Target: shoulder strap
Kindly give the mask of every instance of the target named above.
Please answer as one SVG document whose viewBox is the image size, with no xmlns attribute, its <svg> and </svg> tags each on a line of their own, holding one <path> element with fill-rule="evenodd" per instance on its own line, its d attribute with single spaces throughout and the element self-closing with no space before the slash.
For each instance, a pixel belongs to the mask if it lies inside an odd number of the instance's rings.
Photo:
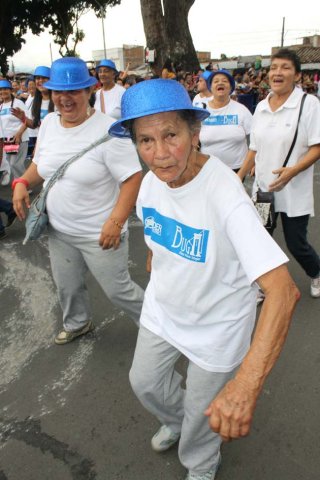
<svg viewBox="0 0 320 480">
<path fill-rule="evenodd" d="M 109 141 L 112 137 L 107 133 L 96 141 L 92 143 L 79 152 L 64 163 L 58 169 L 50 179 L 45 188 L 42 195 L 46 197 L 49 191 L 57 180 L 58 180 L 62 177 L 69 166 L 75 161 L 94 148 L 103 143 Z"/>
<path fill-rule="evenodd" d="M 298 133 L 299 122 L 303 108 L 304 103 L 307 95 L 308 94 L 304 93 L 301 100 L 300 107 L 297 124 L 294 136 L 293 141 L 290 148 L 286 158 L 284 162 L 283 167 L 286 167 L 296 142 L 297 137 Z"/>
<path fill-rule="evenodd" d="M 100 104 L 101 112 L 104 113 L 105 113 L 105 104 L 103 90 L 102 88 L 100 91 Z"/>
</svg>

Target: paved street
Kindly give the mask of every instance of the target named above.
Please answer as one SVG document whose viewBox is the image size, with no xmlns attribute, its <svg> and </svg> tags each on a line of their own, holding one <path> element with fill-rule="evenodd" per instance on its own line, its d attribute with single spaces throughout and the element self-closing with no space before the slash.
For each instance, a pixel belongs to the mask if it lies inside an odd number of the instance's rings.
<svg viewBox="0 0 320 480">
<path fill-rule="evenodd" d="M 24 226 L 17 222 L 10 231 L 10 235 L 0 244 L 0 300 L 1 304 L 0 367 L 0 480 L 183 480 L 185 471 L 178 462 L 176 447 L 162 455 L 152 452 L 149 446 L 151 437 L 158 427 L 158 423 L 141 407 L 131 390 L 128 378 L 137 332 L 135 326 L 124 313 L 112 307 L 92 278 L 88 277 L 96 327 L 95 332 L 64 346 L 55 346 L 52 339 L 61 326 L 60 312 L 51 275 L 45 236 L 40 241 L 22 246 Z M 252 433 L 249 437 L 223 446 L 223 462 L 216 480 L 318 480 L 320 468 L 319 454 L 320 400 L 319 376 L 320 360 L 320 301 L 309 297 L 309 281 L 293 260 L 289 268 L 302 294 L 282 356 L 266 383 L 257 407 Z M 133 278 L 144 287 L 149 279 L 145 271 L 145 251 L 140 224 L 133 215 L 130 224 L 130 268 Z M 310 240 L 320 252 L 320 169 L 317 165 L 315 179 L 317 215 L 310 223 Z M 0 195 L 9 199 L 10 187 L 1 187 Z M 283 247 L 282 231 L 279 227 L 275 237 Z M 178 367 L 184 371 L 186 361 L 182 359 Z"/>
</svg>

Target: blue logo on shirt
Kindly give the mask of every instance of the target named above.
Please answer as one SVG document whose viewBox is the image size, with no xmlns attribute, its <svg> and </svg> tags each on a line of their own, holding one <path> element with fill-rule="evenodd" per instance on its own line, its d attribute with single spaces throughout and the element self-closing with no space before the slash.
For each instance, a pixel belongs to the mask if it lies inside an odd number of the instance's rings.
<svg viewBox="0 0 320 480">
<path fill-rule="evenodd" d="M 143 215 L 144 231 L 145 235 L 150 237 L 154 242 L 162 246 L 168 250 L 191 261 L 204 263 L 206 259 L 207 246 L 209 234 L 208 230 L 194 228 L 183 224 L 171 218 L 162 215 L 153 208 L 147 208 L 143 207 Z"/>
<path fill-rule="evenodd" d="M 40 119 L 43 120 L 48 113 L 48 109 L 41 109 L 40 112 Z"/>
<path fill-rule="evenodd" d="M 10 115 L 11 113 L 11 108 L 5 108 L 0 110 L 0 115 Z"/>
<path fill-rule="evenodd" d="M 202 122 L 205 125 L 214 126 L 219 125 L 217 126 L 224 125 L 238 125 L 238 116 L 237 114 L 231 115 L 214 115 L 212 113 L 209 117 Z"/>
</svg>

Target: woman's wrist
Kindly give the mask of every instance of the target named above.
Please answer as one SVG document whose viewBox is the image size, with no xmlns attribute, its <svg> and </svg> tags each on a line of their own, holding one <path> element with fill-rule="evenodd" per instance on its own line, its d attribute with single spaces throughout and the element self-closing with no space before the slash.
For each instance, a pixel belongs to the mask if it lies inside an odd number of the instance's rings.
<svg viewBox="0 0 320 480">
<path fill-rule="evenodd" d="M 124 224 L 119 221 L 113 217 L 109 217 L 109 220 L 116 226 L 121 230 L 122 230 L 122 229 L 124 225 Z"/>
<path fill-rule="evenodd" d="M 17 184 L 19 183 L 23 184 L 28 190 L 30 184 L 29 183 L 25 178 L 20 177 L 13 180 L 11 186 L 12 190 L 14 190 Z"/>
</svg>

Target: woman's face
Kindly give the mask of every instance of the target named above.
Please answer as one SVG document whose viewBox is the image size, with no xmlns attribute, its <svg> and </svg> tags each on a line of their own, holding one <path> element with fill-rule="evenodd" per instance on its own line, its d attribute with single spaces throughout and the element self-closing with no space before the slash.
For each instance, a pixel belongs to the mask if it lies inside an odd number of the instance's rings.
<svg viewBox="0 0 320 480">
<path fill-rule="evenodd" d="M 11 89 L 7 88 L 0 88 L 0 92 L 1 96 L 3 102 L 7 102 L 11 101 Z"/>
<path fill-rule="evenodd" d="M 301 74 L 296 72 L 295 67 L 291 60 L 288 59 L 274 58 L 270 66 L 269 77 L 269 81 L 270 87 L 274 93 L 276 93 L 279 95 L 285 95 L 289 93 L 293 90 L 295 83 L 299 81 Z"/>
<path fill-rule="evenodd" d="M 30 80 L 28 83 L 28 89 L 27 89 L 29 94 L 32 96 L 34 96 L 36 88 L 35 83 L 34 81 Z"/>
<path fill-rule="evenodd" d="M 177 112 L 165 112 L 136 119 L 134 122 L 134 129 L 136 140 L 137 149 L 141 158 L 153 173 L 162 181 L 166 182 L 172 187 L 177 187 L 186 183 L 184 175 L 194 147 L 198 146 L 199 133 L 192 133 L 187 123 L 178 116 Z"/>
<path fill-rule="evenodd" d="M 222 99 L 226 99 L 229 98 L 230 94 L 231 88 L 230 82 L 227 76 L 223 74 L 217 74 L 213 76 L 213 77 L 211 85 L 211 91 L 213 94 L 214 98 Z"/>
<path fill-rule="evenodd" d="M 115 76 L 115 72 L 112 68 L 101 66 L 98 71 L 98 76 L 100 81 L 102 85 L 109 85 L 114 84 Z"/>
<path fill-rule="evenodd" d="M 81 89 L 79 90 L 60 91 L 52 90 L 52 99 L 57 109 L 61 115 L 63 122 L 64 127 L 73 127 L 79 125 L 84 122 L 87 118 L 87 111 L 89 102 L 90 94 L 90 89 Z"/>
<path fill-rule="evenodd" d="M 45 83 L 49 80 L 49 78 L 41 76 L 37 76 L 35 77 L 35 81 L 36 89 L 38 89 L 41 93 L 46 92 L 44 93 L 48 92 L 48 88 L 47 90 L 43 85 Z"/>
</svg>

